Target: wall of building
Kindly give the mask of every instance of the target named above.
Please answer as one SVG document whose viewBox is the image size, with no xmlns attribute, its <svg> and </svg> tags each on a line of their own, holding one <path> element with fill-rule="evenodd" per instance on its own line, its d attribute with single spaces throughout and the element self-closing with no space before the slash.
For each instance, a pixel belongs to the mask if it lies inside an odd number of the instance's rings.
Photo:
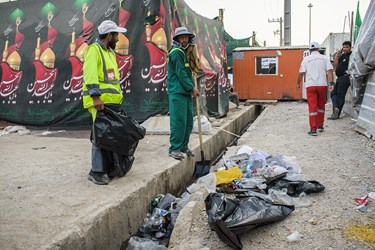
<svg viewBox="0 0 375 250">
<path fill-rule="evenodd" d="M 270 49 L 258 50 L 238 51 L 236 56 L 234 59 L 234 79 L 235 91 L 239 93 L 240 99 L 263 100 L 294 100 L 302 98 L 302 91 L 296 89 L 296 83 L 301 62 L 303 58 L 303 53 L 304 49 L 281 49 L 269 50 Z M 257 57 L 263 58 L 272 57 L 276 58 L 277 67 L 276 68 L 275 74 L 256 74 L 256 63 Z M 261 67 L 263 67 L 263 63 L 262 61 Z M 258 67 L 260 66 L 258 60 Z"/>
</svg>

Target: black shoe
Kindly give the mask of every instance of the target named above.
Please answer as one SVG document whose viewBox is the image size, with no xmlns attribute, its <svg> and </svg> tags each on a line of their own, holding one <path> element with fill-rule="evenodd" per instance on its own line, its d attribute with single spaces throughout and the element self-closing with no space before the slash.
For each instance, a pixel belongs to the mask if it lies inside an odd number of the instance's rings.
<svg viewBox="0 0 375 250">
<path fill-rule="evenodd" d="M 324 127 L 322 126 L 318 126 L 318 132 L 324 132 Z"/>
<path fill-rule="evenodd" d="M 90 173 L 88 175 L 88 179 L 94 183 L 98 185 L 108 185 L 110 181 L 108 175 L 100 172 L 96 172 L 90 171 Z"/>
<path fill-rule="evenodd" d="M 171 151 L 173 152 L 169 153 L 169 156 L 177 160 L 180 160 L 184 158 L 184 155 L 179 151 Z"/>
<path fill-rule="evenodd" d="M 308 132 L 308 135 L 315 136 L 317 136 L 318 135 L 316 130 L 312 130 Z"/>
<path fill-rule="evenodd" d="M 331 115 L 331 120 L 334 120 L 339 119 L 340 113 L 340 112 L 339 108 L 334 108 L 334 111 L 332 117 Z"/>
<path fill-rule="evenodd" d="M 189 148 L 185 150 L 180 151 L 183 153 L 184 153 L 189 157 L 195 157 L 195 155 Z"/>
</svg>

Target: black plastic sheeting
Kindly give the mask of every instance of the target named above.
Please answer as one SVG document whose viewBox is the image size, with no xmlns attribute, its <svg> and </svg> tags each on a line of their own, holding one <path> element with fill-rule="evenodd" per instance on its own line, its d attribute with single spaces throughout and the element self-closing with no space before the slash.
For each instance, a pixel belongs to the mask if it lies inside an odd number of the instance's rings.
<svg viewBox="0 0 375 250">
<path fill-rule="evenodd" d="M 215 231 L 221 240 L 234 249 L 242 249 L 242 244 L 238 235 L 246 232 L 251 229 L 278 221 L 282 220 L 288 216 L 294 210 L 294 206 L 275 205 L 258 197 L 248 197 L 241 199 L 229 199 L 225 197 L 225 194 L 221 193 L 211 193 L 205 200 L 207 216 L 210 227 Z"/>
<path fill-rule="evenodd" d="M 123 110 L 122 110 L 120 105 L 105 105 L 104 110 L 98 112 L 92 129 L 91 138 L 92 143 L 97 147 L 116 153 L 123 155 L 133 155 L 139 140 L 143 139 L 146 133 L 146 129 L 133 119 Z"/>
<path fill-rule="evenodd" d="M 288 195 L 293 197 L 297 197 L 303 192 L 307 194 L 314 193 L 322 192 L 325 188 L 322 184 L 316 181 L 292 181 L 285 179 L 279 179 L 267 184 L 267 189 L 281 190 L 286 189 Z"/>
</svg>

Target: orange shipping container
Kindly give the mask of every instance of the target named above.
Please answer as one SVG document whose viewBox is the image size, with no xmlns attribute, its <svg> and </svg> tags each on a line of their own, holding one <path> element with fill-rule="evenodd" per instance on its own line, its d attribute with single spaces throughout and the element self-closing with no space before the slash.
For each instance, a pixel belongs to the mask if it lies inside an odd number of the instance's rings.
<svg viewBox="0 0 375 250">
<path fill-rule="evenodd" d="M 239 97 L 243 100 L 247 99 L 254 100 L 297 100 L 302 99 L 302 90 L 297 90 L 296 85 L 300 65 L 304 56 L 304 52 L 308 54 L 308 46 L 301 47 L 291 46 L 289 47 L 259 47 L 239 48 L 233 49 L 233 76 L 234 90 L 239 93 Z"/>
</svg>

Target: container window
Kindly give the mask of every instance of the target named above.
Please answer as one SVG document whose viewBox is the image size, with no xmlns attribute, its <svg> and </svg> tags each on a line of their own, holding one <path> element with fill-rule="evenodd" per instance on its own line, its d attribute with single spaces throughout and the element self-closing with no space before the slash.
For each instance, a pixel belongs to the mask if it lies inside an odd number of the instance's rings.
<svg viewBox="0 0 375 250">
<path fill-rule="evenodd" d="M 256 64 L 255 62 L 256 68 L 256 75 L 277 75 L 278 73 L 278 57 L 276 56 L 260 56 L 256 57 Z"/>
</svg>

